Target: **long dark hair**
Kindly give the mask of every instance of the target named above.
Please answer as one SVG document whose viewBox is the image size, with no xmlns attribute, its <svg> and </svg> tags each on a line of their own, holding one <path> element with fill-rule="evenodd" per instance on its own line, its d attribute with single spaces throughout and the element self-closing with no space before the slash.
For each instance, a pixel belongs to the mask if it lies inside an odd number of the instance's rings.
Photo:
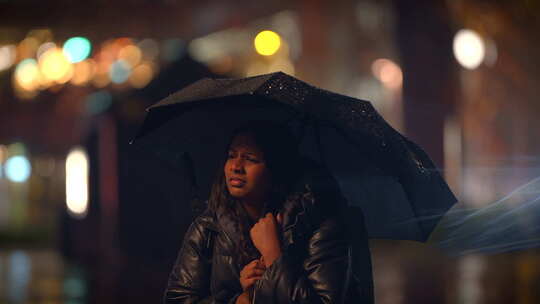
<svg viewBox="0 0 540 304">
<path fill-rule="evenodd" d="M 229 139 L 224 155 L 228 152 L 229 146 L 236 135 L 243 133 L 248 133 L 252 135 L 256 145 L 263 151 L 266 166 L 270 172 L 271 180 L 270 192 L 265 204 L 265 211 L 280 209 L 284 200 L 289 192 L 300 172 L 300 160 L 297 140 L 287 127 L 276 123 L 265 121 L 252 121 L 234 130 Z M 209 196 L 209 208 L 213 210 L 220 209 L 224 212 L 229 214 L 234 221 L 237 231 L 240 231 L 239 242 L 236 247 L 237 262 L 241 268 L 251 261 L 260 258 L 260 254 L 253 244 L 249 232 L 254 223 L 239 200 L 230 195 L 226 185 L 224 167 L 227 158 L 225 156 L 219 168 Z"/>
</svg>

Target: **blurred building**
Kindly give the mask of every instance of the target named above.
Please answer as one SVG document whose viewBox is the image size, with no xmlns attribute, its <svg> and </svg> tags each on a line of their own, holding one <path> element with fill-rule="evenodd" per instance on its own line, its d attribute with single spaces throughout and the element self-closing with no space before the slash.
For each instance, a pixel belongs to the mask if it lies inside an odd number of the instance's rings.
<svg viewBox="0 0 540 304">
<path fill-rule="evenodd" d="M 282 71 L 326 89 L 370 101 L 392 126 L 418 142 L 432 157 L 463 204 L 476 208 L 485 207 L 540 176 L 537 87 L 538 78 L 538 3 L 534 1 L 376 1 L 372 0 L 227 2 L 211 1 L 168 1 L 79 2 L 59 1 L 2 1 L 0 9 L 0 303 L 76 303 L 159 302 L 170 268 L 192 216 L 173 182 L 180 175 L 159 162 L 130 149 L 129 142 L 142 121 L 146 107 L 202 77 L 240 77 Z M 534 243 L 490 255 L 478 253 L 451 257 L 420 243 L 372 240 L 377 303 L 537 303 L 540 298 L 540 261 Z M 532 212 L 518 218 L 506 217 L 525 228 L 516 231 L 538 238 L 539 217 Z M 528 203 L 528 209 L 538 212 L 537 203 L 516 197 L 506 210 Z M 504 244 L 509 239 L 502 235 L 497 241 Z"/>
</svg>

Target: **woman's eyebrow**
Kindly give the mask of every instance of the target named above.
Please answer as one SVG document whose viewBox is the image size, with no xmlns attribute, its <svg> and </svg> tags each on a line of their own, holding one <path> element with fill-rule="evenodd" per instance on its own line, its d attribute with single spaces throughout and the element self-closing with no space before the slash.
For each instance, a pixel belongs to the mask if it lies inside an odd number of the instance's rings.
<svg viewBox="0 0 540 304">
<path fill-rule="evenodd" d="M 250 154 L 256 156 L 258 156 L 258 154 L 254 152 L 250 152 L 248 151 L 244 153 L 246 154 Z M 231 151 L 229 152 L 237 152 L 237 150 L 233 148 L 228 149 Z"/>
</svg>

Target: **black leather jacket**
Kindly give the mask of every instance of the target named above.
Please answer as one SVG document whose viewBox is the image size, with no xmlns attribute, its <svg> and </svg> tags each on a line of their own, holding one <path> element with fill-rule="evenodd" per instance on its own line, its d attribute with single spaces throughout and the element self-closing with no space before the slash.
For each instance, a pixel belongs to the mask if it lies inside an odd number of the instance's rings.
<svg viewBox="0 0 540 304">
<path fill-rule="evenodd" d="M 374 303 L 370 254 L 362 216 L 351 218 L 343 198 L 334 192 L 314 190 L 315 184 L 307 181 L 286 199 L 281 210 L 283 217 L 282 228 L 282 255 L 268 267 L 260 280 L 256 281 L 250 299 L 251 304 L 273 303 Z M 235 230 L 232 220 L 227 214 L 208 209 L 198 216 L 187 230 L 175 264 L 172 270 L 164 296 L 164 303 L 234 303 L 242 291 L 239 279 L 240 268 L 236 263 L 233 254 L 239 232 Z M 347 227 L 354 220 L 354 233 Z"/>
</svg>

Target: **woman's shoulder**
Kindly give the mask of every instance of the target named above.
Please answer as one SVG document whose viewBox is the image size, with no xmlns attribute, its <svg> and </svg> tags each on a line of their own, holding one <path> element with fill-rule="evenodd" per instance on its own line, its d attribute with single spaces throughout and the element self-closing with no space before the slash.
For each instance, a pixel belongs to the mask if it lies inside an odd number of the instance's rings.
<svg viewBox="0 0 540 304">
<path fill-rule="evenodd" d="M 215 211 L 208 207 L 208 204 L 205 205 L 207 206 L 200 214 L 196 214 L 194 219 L 193 221 L 194 225 L 200 226 L 201 228 L 210 229 L 208 230 L 218 231 L 218 228 L 216 224 L 216 220 Z"/>
</svg>

